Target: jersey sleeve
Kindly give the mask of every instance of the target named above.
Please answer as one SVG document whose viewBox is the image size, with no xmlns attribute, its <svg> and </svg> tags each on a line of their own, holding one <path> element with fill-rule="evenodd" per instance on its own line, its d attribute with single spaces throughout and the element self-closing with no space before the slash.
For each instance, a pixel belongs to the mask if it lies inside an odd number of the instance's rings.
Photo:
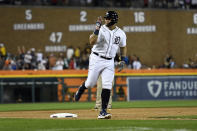
<svg viewBox="0 0 197 131">
<path fill-rule="evenodd" d="M 125 47 L 126 45 L 126 39 L 127 39 L 126 35 L 124 31 L 122 31 L 122 37 L 120 43 L 120 47 Z"/>
</svg>

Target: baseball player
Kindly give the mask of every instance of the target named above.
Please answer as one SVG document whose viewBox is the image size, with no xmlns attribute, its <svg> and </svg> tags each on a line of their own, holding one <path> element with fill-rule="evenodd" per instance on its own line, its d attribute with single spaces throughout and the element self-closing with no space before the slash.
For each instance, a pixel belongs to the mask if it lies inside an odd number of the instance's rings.
<svg viewBox="0 0 197 131">
<path fill-rule="evenodd" d="M 102 80 L 102 91 L 101 95 L 102 101 L 102 108 L 99 115 L 98 114 L 98 119 L 110 119 L 112 115 L 109 113 L 107 113 L 107 107 L 109 100 L 112 87 L 112 83 L 114 78 L 114 58 L 119 47 L 120 47 L 121 59 L 120 64 L 123 65 L 127 62 L 126 55 L 126 35 L 123 30 L 116 26 L 116 24 L 118 21 L 118 14 L 114 11 L 108 11 L 104 17 L 105 19 L 105 23 L 106 24 L 102 25 L 102 17 L 98 17 L 98 18 L 94 32 L 90 35 L 89 40 L 90 44 L 94 45 L 93 46 L 89 60 L 89 65 L 88 76 L 86 80 L 78 89 L 78 90 L 75 95 L 75 101 L 79 101 L 79 100 L 81 96 L 87 88 L 93 87 L 95 86 L 99 76 L 101 76 Z"/>
</svg>

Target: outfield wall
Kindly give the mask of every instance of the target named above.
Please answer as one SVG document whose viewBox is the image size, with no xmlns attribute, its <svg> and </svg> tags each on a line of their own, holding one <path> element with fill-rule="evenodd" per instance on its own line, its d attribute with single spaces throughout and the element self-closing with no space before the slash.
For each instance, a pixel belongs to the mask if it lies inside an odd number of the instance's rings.
<svg viewBox="0 0 197 131">
<path fill-rule="evenodd" d="M 28 49 L 33 48 L 40 49 L 46 53 L 54 53 L 65 52 L 68 46 L 79 47 L 83 49 L 88 41 L 89 36 L 94 29 L 95 22 L 98 16 L 104 15 L 107 9 L 91 8 L 68 8 L 46 7 L 6 7 L 0 6 L 0 13 L 1 18 L 0 23 L 0 43 L 4 43 L 8 52 L 17 54 L 17 46 L 24 46 Z M 167 53 L 172 54 L 177 64 L 180 65 L 190 57 L 193 57 L 196 53 L 197 43 L 196 45 L 197 37 L 197 12 L 194 10 L 156 10 L 134 9 L 115 9 L 119 15 L 119 21 L 118 25 L 126 32 L 128 49 L 129 51 L 128 55 L 135 54 L 140 57 L 143 64 L 151 66 L 154 65 L 160 65 L 163 63 L 163 59 Z"/>
<path fill-rule="evenodd" d="M 135 70 L 125 69 L 121 72 L 116 72 L 115 77 L 115 82 L 113 90 L 113 99 L 118 101 L 135 100 L 150 100 L 173 99 L 197 99 L 197 69 L 171 69 L 173 70 L 165 69 L 143 70 Z M 86 70 L 74 70 L 54 71 L 50 70 L 44 71 L 39 71 L 30 70 L 26 71 L 0 71 L 0 97 L 1 103 L 18 102 L 34 102 L 69 101 L 73 101 L 73 96 L 77 89 L 86 78 L 88 71 Z M 96 85 L 95 87 L 86 91 L 81 100 L 82 101 L 95 101 L 96 97 Z M 180 86 L 176 86 L 172 85 L 174 81 L 178 81 L 182 83 Z M 131 83 L 128 83 L 128 78 L 133 77 Z M 19 100 L 21 96 L 22 101 Z M 166 97 L 166 92 L 168 94 Z M 7 99 L 10 98 L 10 100 Z"/>
</svg>

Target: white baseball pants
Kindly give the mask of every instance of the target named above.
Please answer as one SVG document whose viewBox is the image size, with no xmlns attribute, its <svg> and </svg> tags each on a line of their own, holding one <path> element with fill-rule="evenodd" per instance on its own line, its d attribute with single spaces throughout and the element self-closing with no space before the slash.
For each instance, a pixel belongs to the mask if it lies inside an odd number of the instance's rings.
<svg viewBox="0 0 197 131">
<path fill-rule="evenodd" d="M 102 87 L 103 89 L 107 89 L 111 90 L 112 88 L 112 84 L 114 77 L 114 59 L 108 60 L 100 57 L 92 53 L 91 54 L 89 60 L 89 67 L 87 80 L 85 81 L 85 85 L 87 88 L 92 87 L 94 87 L 96 85 L 99 75 L 101 75 L 102 81 Z"/>
</svg>

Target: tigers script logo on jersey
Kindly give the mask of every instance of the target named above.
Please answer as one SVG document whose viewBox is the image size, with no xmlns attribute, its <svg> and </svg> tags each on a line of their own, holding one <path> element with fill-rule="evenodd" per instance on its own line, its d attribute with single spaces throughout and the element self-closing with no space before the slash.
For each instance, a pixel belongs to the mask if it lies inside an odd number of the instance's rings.
<svg viewBox="0 0 197 131">
<path fill-rule="evenodd" d="M 115 40 L 114 44 L 119 44 L 120 42 L 120 37 L 119 36 L 115 36 Z"/>
</svg>

